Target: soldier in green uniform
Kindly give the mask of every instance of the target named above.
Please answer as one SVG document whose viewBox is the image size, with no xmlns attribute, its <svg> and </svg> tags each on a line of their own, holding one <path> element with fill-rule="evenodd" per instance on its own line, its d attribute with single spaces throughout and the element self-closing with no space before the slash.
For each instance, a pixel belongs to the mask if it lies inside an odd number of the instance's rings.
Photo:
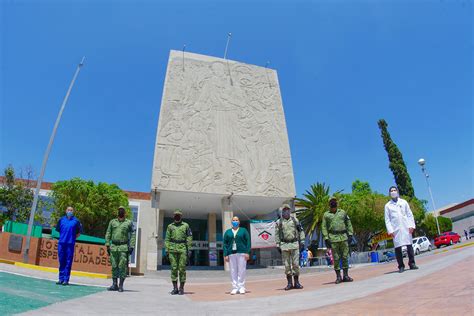
<svg viewBox="0 0 474 316">
<path fill-rule="evenodd" d="M 291 209 L 288 204 L 284 204 L 281 209 L 282 213 L 281 218 L 276 222 L 275 239 L 278 248 L 282 255 L 282 260 L 285 265 L 285 272 L 288 283 L 284 290 L 297 289 L 302 289 L 303 287 L 299 282 L 300 266 L 299 268 L 300 249 L 304 247 L 305 234 L 300 223 L 295 217 L 291 216 Z M 292 276 L 294 279 L 294 286 L 292 280 Z"/>
<path fill-rule="evenodd" d="M 192 232 L 190 226 L 186 223 L 182 221 L 182 212 L 178 208 L 174 213 L 174 222 L 168 225 L 166 232 L 165 243 L 165 247 L 171 266 L 171 278 L 173 285 L 173 290 L 169 293 L 176 296 L 176 294 L 183 295 L 184 293 L 184 287 L 186 280 L 186 266 L 190 252 L 192 241 Z M 178 274 L 179 276 L 180 286 L 178 291 Z"/>
<path fill-rule="evenodd" d="M 128 256 L 133 252 L 135 244 L 136 236 L 135 230 L 132 221 L 125 218 L 125 208 L 121 205 L 118 209 L 118 217 L 110 221 L 105 236 L 107 251 L 111 261 L 113 285 L 107 290 L 123 292 L 123 285 L 127 274 Z M 117 279 L 120 278 L 120 282 L 117 286 Z"/>
<path fill-rule="evenodd" d="M 348 265 L 349 249 L 348 239 L 352 239 L 353 233 L 353 228 L 349 217 L 345 211 L 341 209 L 338 209 L 337 199 L 333 197 L 329 202 L 330 210 L 325 212 L 322 223 L 322 231 L 326 244 L 327 248 L 332 248 L 332 252 L 334 261 L 334 267 L 337 277 L 335 283 L 338 284 L 341 282 L 351 282 L 354 280 L 348 275 L 349 263 Z M 340 267 L 340 262 L 342 258 L 343 277 L 341 280 Z"/>
</svg>

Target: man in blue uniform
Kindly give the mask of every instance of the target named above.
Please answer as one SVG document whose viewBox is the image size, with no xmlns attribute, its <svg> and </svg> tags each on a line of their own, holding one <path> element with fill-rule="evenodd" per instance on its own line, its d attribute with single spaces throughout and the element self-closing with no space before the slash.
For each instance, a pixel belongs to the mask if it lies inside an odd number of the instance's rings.
<svg viewBox="0 0 474 316">
<path fill-rule="evenodd" d="M 73 214 L 75 210 L 71 207 L 66 208 L 66 215 L 61 218 L 56 225 L 56 229 L 60 235 L 58 243 L 59 276 L 59 281 L 55 284 L 62 285 L 68 285 L 69 283 L 70 274 L 74 256 L 75 242 L 80 235 L 82 228 L 78 219 Z"/>
</svg>

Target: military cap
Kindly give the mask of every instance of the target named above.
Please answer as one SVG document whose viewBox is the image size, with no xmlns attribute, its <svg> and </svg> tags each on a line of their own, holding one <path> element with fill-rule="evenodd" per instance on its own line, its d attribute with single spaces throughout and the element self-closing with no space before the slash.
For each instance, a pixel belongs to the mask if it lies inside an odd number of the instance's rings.
<svg viewBox="0 0 474 316">
<path fill-rule="evenodd" d="M 126 210 L 124 206 L 119 206 L 118 209 L 119 211 L 121 209 Z"/>
<path fill-rule="evenodd" d="M 176 215 L 182 215 L 182 210 L 180 209 L 176 209 L 173 214 Z"/>
<path fill-rule="evenodd" d="M 287 204 L 283 204 L 281 208 L 281 210 L 290 209 L 291 211 L 291 207 Z"/>
</svg>

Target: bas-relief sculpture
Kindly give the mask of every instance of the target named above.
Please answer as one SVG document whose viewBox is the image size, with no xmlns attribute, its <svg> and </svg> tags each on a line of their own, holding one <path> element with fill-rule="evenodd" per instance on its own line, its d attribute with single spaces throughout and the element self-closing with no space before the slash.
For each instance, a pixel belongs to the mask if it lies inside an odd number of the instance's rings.
<svg viewBox="0 0 474 316">
<path fill-rule="evenodd" d="M 158 127 L 153 174 L 152 185 L 160 190 L 166 190 L 226 194 L 232 192 L 239 195 L 279 197 L 291 197 L 295 195 L 294 179 L 286 127 L 277 76 L 274 70 L 201 55 L 186 53 L 183 61 L 182 52 L 171 51 L 167 71 Z"/>
</svg>

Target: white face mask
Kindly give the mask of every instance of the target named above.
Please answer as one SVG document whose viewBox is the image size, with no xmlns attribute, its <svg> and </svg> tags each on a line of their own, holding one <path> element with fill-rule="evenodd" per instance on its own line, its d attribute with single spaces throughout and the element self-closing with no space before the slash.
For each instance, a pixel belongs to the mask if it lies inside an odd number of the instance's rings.
<svg viewBox="0 0 474 316">
<path fill-rule="evenodd" d="M 391 199 L 392 198 L 394 199 L 398 197 L 398 192 L 397 191 L 394 191 L 390 192 Z"/>
</svg>

